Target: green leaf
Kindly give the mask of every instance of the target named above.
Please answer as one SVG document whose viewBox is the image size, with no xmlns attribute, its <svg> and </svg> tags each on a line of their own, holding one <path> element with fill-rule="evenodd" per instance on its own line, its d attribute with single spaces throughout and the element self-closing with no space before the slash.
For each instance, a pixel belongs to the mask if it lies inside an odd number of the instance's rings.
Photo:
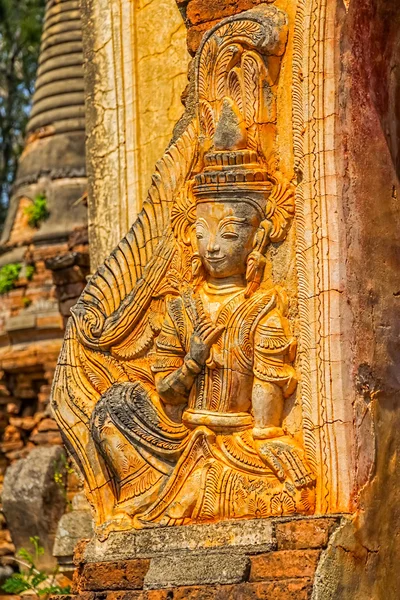
<svg viewBox="0 0 400 600">
<path fill-rule="evenodd" d="M 43 588 L 37 591 L 37 592 L 39 596 L 52 595 L 65 595 L 70 594 L 71 590 L 70 586 L 63 587 L 55 585 L 53 585 L 46 588 Z"/>
<path fill-rule="evenodd" d="M 2 589 L 6 592 L 12 594 L 19 594 L 25 591 L 32 589 L 32 587 L 27 577 L 20 573 L 15 573 L 11 576 L 10 576 L 2 586 Z"/>
<path fill-rule="evenodd" d="M 32 576 L 31 581 L 32 588 L 36 589 L 41 583 L 47 579 L 47 574 L 43 572 L 40 572 L 36 573 Z"/>
<path fill-rule="evenodd" d="M 44 554 L 45 550 L 44 549 L 40 544 L 40 540 L 38 536 L 34 536 L 29 538 L 32 545 L 33 545 L 35 552 L 36 556 L 38 557 Z"/>
<path fill-rule="evenodd" d="M 47 199 L 44 194 L 40 194 L 34 198 L 33 202 L 24 209 L 25 214 L 28 216 L 28 221 L 29 225 L 33 228 L 38 228 L 42 222 L 46 220 L 49 216 L 49 212 L 47 206 Z"/>
<path fill-rule="evenodd" d="M 15 283 L 18 279 L 23 264 L 17 263 L 11 263 L 4 266 L 0 268 L 0 294 L 6 293 L 13 289 Z"/>
<path fill-rule="evenodd" d="M 34 565 L 34 558 L 32 554 L 27 550 L 25 548 L 21 548 L 17 553 L 17 556 L 23 560 L 24 560 L 32 566 Z"/>
<path fill-rule="evenodd" d="M 27 280 L 31 281 L 35 272 L 35 267 L 32 265 L 26 265 L 25 270 L 25 275 Z"/>
</svg>

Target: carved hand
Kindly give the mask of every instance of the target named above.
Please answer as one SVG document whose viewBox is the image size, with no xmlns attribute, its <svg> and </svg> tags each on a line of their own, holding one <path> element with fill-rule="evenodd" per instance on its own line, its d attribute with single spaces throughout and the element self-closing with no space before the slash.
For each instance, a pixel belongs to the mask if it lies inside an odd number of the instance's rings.
<svg viewBox="0 0 400 600">
<path fill-rule="evenodd" d="M 209 321 L 208 321 L 194 331 L 190 339 L 189 356 L 193 360 L 199 365 L 203 366 L 209 357 L 212 345 L 217 341 L 225 326 L 216 326 Z"/>
<path fill-rule="evenodd" d="M 256 446 L 259 454 L 266 464 L 272 468 L 278 478 L 283 482 L 288 476 L 297 488 L 301 488 L 311 484 L 316 479 L 306 463 L 303 451 L 290 436 L 283 436 L 280 438 L 265 440 L 256 440 Z"/>
</svg>

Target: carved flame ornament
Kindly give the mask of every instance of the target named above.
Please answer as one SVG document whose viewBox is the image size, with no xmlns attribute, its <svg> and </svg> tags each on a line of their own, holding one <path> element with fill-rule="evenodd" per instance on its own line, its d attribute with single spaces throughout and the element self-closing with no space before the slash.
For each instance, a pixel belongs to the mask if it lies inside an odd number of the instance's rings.
<svg viewBox="0 0 400 600">
<path fill-rule="evenodd" d="M 288 32 L 285 12 L 265 6 L 223 21 L 207 33 L 196 58 L 196 114 L 188 128 L 159 161 L 141 214 L 124 239 L 88 283 L 70 319 L 54 382 L 52 404 L 66 443 L 84 477 L 87 496 L 94 509 L 98 535 L 105 537 L 110 531 L 237 518 L 250 518 L 313 512 L 315 481 L 300 442 L 282 428 L 285 399 L 295 391 L 297 378 L 293 363 L 297 347 L 285 315 L 287 302 L 285 290 L 265 279 L 266 249 L 271 242 L 283 242 L 294 213 L 294 187 L 279 174 L 275 152 L 276 124 L 276 90 Z"/>
</svg>

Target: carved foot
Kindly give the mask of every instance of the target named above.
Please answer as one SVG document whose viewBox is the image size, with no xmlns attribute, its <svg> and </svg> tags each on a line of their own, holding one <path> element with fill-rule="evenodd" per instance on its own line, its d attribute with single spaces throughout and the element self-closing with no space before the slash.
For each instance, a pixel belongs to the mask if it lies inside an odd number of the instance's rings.
<svg viewBox="0 0 400 600">
<path fill-rule="evenodd" d="M 127 531 L 132 530 L 135 526 L 135 519 L 129 515 L 125 512 L 121 511 L 115 511 L 108 521 L 104 523 L 96 528 L 96 537 L 101 541 L 105 541 L 113 531 Z"/>
<path fill-rule="evenodd" d="M 259 454 L 266 464 L 273 470 L 280 481 L 284 481 L 289 478 L 297 488 L 303 488 L 314 483 L 315 477 L 308 465 L 306 461 L 303 449 L 299 445 L 291 436 L 283 435 L 283 436 L 271 439 L 261 440 L 255 440 L 256 447 Z"/>
</svg>

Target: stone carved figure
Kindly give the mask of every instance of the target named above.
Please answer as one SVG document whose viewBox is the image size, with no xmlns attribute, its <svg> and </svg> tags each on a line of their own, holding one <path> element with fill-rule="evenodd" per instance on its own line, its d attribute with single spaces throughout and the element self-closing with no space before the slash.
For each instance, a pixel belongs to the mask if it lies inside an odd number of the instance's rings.
<svg viewBox="0 0 400 600">
<path fill-rule="evenodd" d="M 95 511 L 98 533 L 105 536 L 113 530 L 189 523 L 231 518 L 251 518 L 313 512 L 315 481 L 300 442 L 282 429 L 284 402 L 296 389 L 296 373 L 293 363 L 297 346 L 286 317 L 286 291 L 264 278 L 265 252 L 271 242 L 283 242 L 294 212 L 294 187 L 279 175 L 274 149 L 276 130 L 276 91 L 287 32 L 286 14 L 278 9 L 264 6 L 223 21 L 206 35 L 196 58 L 196 113 L 184 132 L 160 160 L 141 214 L 125 238 L 89 282 L 70 319 L 53 389 L 53 408 L 68 447 L 85 478 L 87 495 Z"/>
</svg>

